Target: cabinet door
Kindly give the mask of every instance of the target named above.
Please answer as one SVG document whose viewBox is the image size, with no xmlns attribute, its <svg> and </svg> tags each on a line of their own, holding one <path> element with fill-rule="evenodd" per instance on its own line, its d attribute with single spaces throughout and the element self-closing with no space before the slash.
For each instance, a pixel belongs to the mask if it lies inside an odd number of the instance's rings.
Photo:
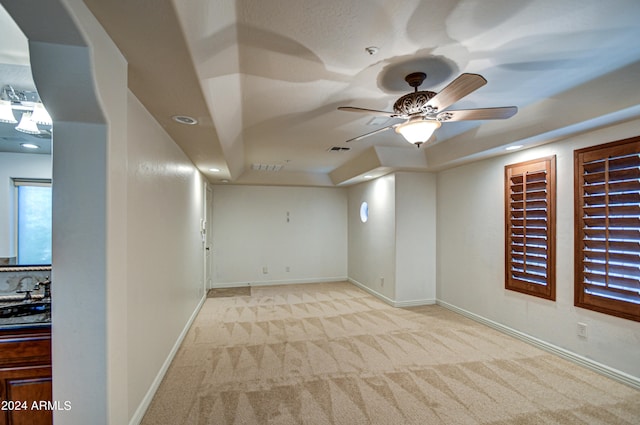
<svg viewBox="0 0 640 425">
<path fill-rule="evenodd" d="M 43 401 L 52 401 L 51 367 L 17 367 L 0 369 L 0 400 L 4 400 L 4 410 L 0 412 L 0 425 L 52 425 L 52 412 L 49 405 L 39 403 Z"/>
</svg>

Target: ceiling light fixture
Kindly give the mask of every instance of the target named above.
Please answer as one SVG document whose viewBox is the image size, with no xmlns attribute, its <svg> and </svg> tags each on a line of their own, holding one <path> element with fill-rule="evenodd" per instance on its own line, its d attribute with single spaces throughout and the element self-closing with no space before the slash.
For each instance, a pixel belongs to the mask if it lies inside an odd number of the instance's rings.
<svg viewBox="0 0 640 425">
<path fill-rule="evenodd" d="M 505 150 L 510 151 L 516 150 L 521 148 L 524 146 L 522 145 L 513 145 L 505 148 Z"/>
<path fill-rule="evenodd" d="M 34 106 L 33 113 L 31 119 L 38 124 L 52 126 L 52 119 L 42 103 L 36 103 Z"/>
<path fill-rule="evenodd" d="M 0 122 L 14 124 L 18 122 L 15 118 L 13 111 L 11 107 L 11 101 L 7 100 L 0 100 Z"/>
<path fill-rule="evenodd" d="M 174 115 L 176 116 L 172 116 L 172 119 L 177 122 L 181 124 L 190 125 L 195 125 L 199 122 L 194 118 L 189 116 L 183 115 Z"/>
<path fill-rule="evenodd" d="M 396 127 L 395 131 L 400 134 L 410 143 L 414 144 L 418 147 L 427 141 L 437 129 L 441 127 L 441 123 L 438 121 L 424 118 L 420 116 L 410 117 L 408 121 Z"/>
<path fill-rule="evenodd" d="M 34 144 L 28 143 L 23 143 L 19 146 L 21 146 L 28 149 L 39 149 L 39 146 Z"/>
<path fill-rule="evenodd" d="M 32 120 L 32 112 L 28 112 L 24 111 L 22 115 L 20 122 L 15 128 L 18 131 L 29 134 L 37 135 L 42 134 L 40 130 L 37 126 L 36 122 Z"/>
<path fill-rule="evenodd" d="M 42 133 L 38 128 L 37 124 L 52 126 L 52 121 L 51 117 L 40 100 L 38 93 L 34 91 L 18 90 L 9 85 L 3 87 L 0 97 L 0 122 L 10 123 L 14 124 L 18 122 L 15 118 L 13 111 L 15 110 L 22 111 L 22 116 L 19 124 L 15 129 L 25 133 L 38 135 Z"/>
<path fill-rule="evenodd" d="M 214 172 L 220 172 L 220 170 L 221 169 L 217 168 L 213 167 L 215 168 L 209 168 L 209 171 Z"/>
</svg>

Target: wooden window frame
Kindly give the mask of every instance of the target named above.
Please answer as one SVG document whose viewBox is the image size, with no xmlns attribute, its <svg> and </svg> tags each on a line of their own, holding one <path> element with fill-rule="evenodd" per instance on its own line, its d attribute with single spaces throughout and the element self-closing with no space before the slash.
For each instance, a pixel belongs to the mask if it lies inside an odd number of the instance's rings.
<svg viewBox="0 0 640 425">
<path fill-rule="evenodd" d="M 574 306 L 635 321 L 640 321 L 640 136 L 586 148 L 574 150 L 574 184 L 575 218 L 574 239 L 575 259 Z M 635 281 L 636 287 L 630 291 L 624 287 L 633 287 Z M 595 204 L 601 200 L 605 204 Z M 587 205 L 590 196 L 593 200 Z M 597 186 L 603 187 L 601 193 Z"/>
<path fill-rule="evenodd" d="M 556 179 L 556 157 L 555 155 L 505 166 L 505 289 L 515 291 L 553 301 L 556 297 L 555 276 L 555 263 Z M 545 239 L 545 248 L 527 244 L 527 230 L 534 243 L 536 239 Z M 529 200 L 532 204 L 536 202 L 541 205 L 529 210 L 525 208 L 528 196 L 532 196 L 534 200 Z M 518 202 L 523 202 L 523 209 L 514 209 L 513 205 Z M 522 185 L 522 192 L 513 192 L 513 188 Z M 545 191 L 544 199 L 539 198 L 541 189 Z M 527 219 L 527 211 L 532 212 L 531 218 Z M 545 180 L 538 180 L 543 172 Z M 531 254 L 527 256 L 527 247 L 531 249 Z M 531 185 L 530 192 L 527 192 L 527 184 Z M 522 184 L 517 182 L 521 176 Z M 513 195 L 516 199 L 512 200 Z"/>
</svg>

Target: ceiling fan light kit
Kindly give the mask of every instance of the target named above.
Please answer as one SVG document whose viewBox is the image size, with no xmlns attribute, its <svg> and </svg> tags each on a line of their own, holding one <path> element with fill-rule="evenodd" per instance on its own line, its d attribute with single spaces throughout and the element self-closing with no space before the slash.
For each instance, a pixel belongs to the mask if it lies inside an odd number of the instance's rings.
<svg viewBox="0 0 640 425">
<path fill-rule="evenodd" d="M 418 147 L 427 141 L 437 129 L 441 127 L 441 123 L 439 121 L 429 120 L 425 120 L 423 117 L 417 116 L 416 117 L 412 117 L 406 122 L 397 126 L 394 130 L 403 136 L 407 142 L 414 144 Z"/>
<path fill-rule="evenodd" d="M 348 140 L 347 142 L 356 141 L 392 128 L 409 142 L 419 147 L 429 139 L 437 129 L 441 127 L 441 122 L 449 122 L 469 120 L 504 119 L 511 117 L 518 111 L 516 106 L 446 111 L 444 110 L 462 98 L 488 83 L 481 75 L 466 73 L 462 74 L 438 93 L 430 91 L 419 91 L 418 88 L 426 78 L 426 74 L 422 72 L 415 72 L 405 76 L 405 81 L 414 88 L 414 92 L 404 95 L 397 99 L 393 106 L 394 112 L 382 111 L 350 106 L 340 106 L 338 110 L 405 119 L 404 123 L 390 125 Z"/>
</svg>

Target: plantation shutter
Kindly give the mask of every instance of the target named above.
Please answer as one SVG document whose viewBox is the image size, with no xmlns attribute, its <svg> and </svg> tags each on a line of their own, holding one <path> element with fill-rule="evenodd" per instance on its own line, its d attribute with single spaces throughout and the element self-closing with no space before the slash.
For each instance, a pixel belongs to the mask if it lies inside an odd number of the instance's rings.
<svg viewBox="0 0 640 425">
<path fill-rule="evenodd" d="M 505 233 L 506 237 L 505 288 L 552 300 L 555 300 L 555 231 L 555 156 L 531 161 L 505 166 Z"/>
<path fill-rule="evenodd" d="M 576 259 L 575 305 L 609 314 L 640 321 L 640 138 L 636 138 L 575 151 L 576 227 L 575 231 Z"/>
</svg>

